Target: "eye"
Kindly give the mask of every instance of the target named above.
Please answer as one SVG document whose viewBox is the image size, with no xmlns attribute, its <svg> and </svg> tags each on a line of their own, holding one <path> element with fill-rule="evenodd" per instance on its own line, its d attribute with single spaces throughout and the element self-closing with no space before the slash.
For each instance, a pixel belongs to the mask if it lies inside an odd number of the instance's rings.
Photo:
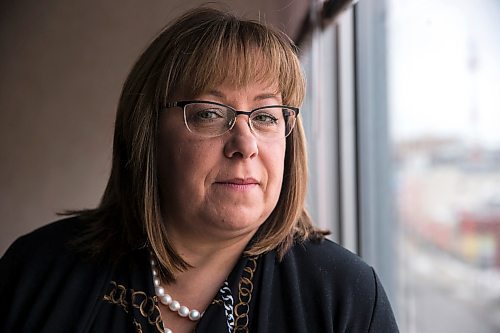
<svg viewBox="0 0 500 333">
<path fill-rule="evenodd" d="M 209 105 L 202 105 L 192 104 L 188 110 L 188 117 L 189 121 L 194 122 L 201 123 L 214 122 L 224 120 L 227 116 L 225 110 L 222 109 L 215 106 Z"/>
<path fill-rule="evenodd" d="M 259 124 L 266 125 L 270 125 L 277 124 L 278 122 L 278 118 L 275 116 L 271 114 L 265 113 L 260 113 L 252 117 L 252 121 L 258 122 Z"/>
<path fill-rule="evenodd" d="M 199 111 L 196 113 L 196 117 L 199 118 L 208 120 L 211 119 L 215 119 L 223 117 L 221 111 L 216 109 L 206 109 L 204 110 Z"/>
</svg>

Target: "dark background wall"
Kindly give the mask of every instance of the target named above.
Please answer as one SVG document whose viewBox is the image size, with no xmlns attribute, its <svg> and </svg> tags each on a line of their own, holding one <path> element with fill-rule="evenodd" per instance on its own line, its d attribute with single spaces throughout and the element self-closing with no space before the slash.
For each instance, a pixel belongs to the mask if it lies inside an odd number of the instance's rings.
<svg viewBox="0 0 500 333">
<path fill-rule="evenodd" d="M 192 0 L 104 1 L 95 0 L 79 1 L 65 1 L 61 0 L 39 1 L 0 1 L 0 255 L 16 237 L 57 219 L 56 213 L 68 209 L 92 208 L 98 203 L 106 183 L 110 168 L 114 117 L 121 86 L 135 59 L 167 22 L 187 9 L 206 2 Z M 307 0 L 295 1 L 251 1 L 239 0 L 227 2 L 227 7 L 250 18 L 262 18 L 293 35 L 307 6 Z"/>
</svg>

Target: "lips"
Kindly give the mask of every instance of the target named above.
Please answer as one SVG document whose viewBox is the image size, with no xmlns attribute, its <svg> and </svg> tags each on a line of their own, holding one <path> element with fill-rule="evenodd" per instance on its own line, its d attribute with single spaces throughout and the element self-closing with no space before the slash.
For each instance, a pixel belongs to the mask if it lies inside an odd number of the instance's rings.
<svg viewBox="0 0 500 333">
<path fill-rule="evenodd" d="M 256 179 L 249 177 L 247 178 L 234 178 L 220 181 L 216 181 L 216 183 L 223 184 L 245 185 L 258 185 L 259 183 Z"/>
<path fill-rule="evenodd" d="M 220 180 L 215 182 L 215 185 L 217 185 L 220 187 L 236 191 L 248 191 L 254 188 L 260 184 L 256 179 L 249 177 L 245 178 L 235 178 Z"/>
</svg>

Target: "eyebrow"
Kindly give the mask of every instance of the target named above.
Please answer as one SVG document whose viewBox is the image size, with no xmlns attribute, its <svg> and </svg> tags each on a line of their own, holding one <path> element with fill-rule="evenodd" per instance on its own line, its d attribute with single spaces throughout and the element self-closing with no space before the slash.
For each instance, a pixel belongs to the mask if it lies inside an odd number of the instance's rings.
<svg viewBox="0 0 500 333">
<path fill-rule="evenodd" d="M 259 101 L 269 99 L 279 99 L 280 97 L 280 93 L 263 93 L 256 96 L 255 96 L 254 100 Z M 215 97 L 224 98 L 226 97 L 221 91 L 217 90 L 210 90 L 209 89 L 208 94 L 215 96 Z"/>
<path fill-rule="evenodd" d="M 265 93 L 256 96 L 255 100 L 259 100 L 272 99 L 272 98 L 277 99 L 280 97 L 280 93 Z"/>
</svg>

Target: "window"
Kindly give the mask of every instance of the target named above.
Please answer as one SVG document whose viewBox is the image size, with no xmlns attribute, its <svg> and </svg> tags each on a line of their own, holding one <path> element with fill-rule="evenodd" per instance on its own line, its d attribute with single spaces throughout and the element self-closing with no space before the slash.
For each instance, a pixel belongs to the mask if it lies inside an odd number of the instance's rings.
<svg viewBox="0 0 500 333">
<path fill-rule="evenodd" d="M 391 178 L 394 185 L 395 214 L 399 228 L 398 236 L 400 300 L 404 312 L 400 313 L 401 322 L 413 332 L 498 332 L 500 328 L 500 98 L 500 46 L 498 42 L 500 27 L 500 2 L 492 0 L 469 1 L 465 0 L 445 1 L 392 1 L 387 2 L 388 76 L 388 98 L 393 169 Z"/>
<path fill-rule="evenodd" d="M 389 296 L 402 332 L 500 332 L 500 59 L 500 3 L 495 0 L 365 0 L 343 13 L 333 25 L 315 33 L 303 55 L 308 81 L 308 94 L 302 115 L 309 141 L 310 189 L 308 204 L 315 221 L 333 231 L 332 238 L 360 255 L 377 270 Z"/>
</svg>

